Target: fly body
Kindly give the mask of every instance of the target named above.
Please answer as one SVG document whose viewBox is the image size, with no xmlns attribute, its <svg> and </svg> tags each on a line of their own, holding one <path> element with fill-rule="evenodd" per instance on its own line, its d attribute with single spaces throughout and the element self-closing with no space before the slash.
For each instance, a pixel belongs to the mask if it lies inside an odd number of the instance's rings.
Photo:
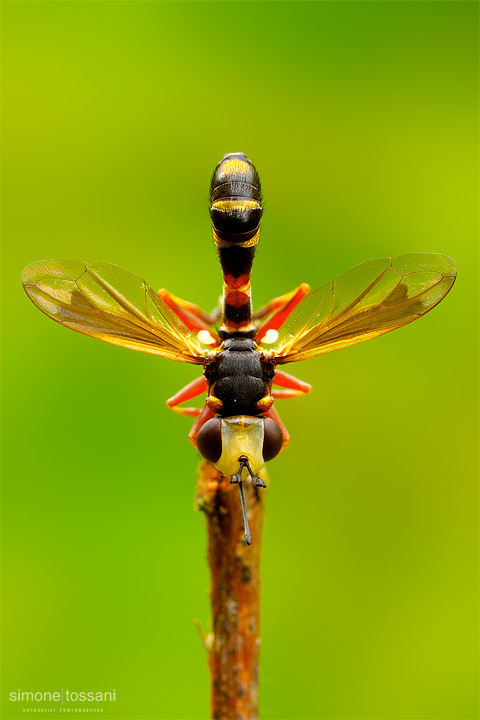
<svg viewBox="0 0 480 720">
<path fill-rule="evenodd" d="M 249 477 L 257 488 L 266 486 L 259 474 L 264 464 L 279 454 L 291 439 L 274 406 L 275 400 L 307 395 L 312 386 L 279 369 L 285 364 L 295 362 L 372 339 L 416 320 L 437 305 L 451 289 L 457 273 L 454 261 L 443 254 L 417 253 L 368 261 L 311 291 L 306 282 L 253 312 L 251 293 L 251 270 L 260 234 L 260 223 L 263 211 L 260 179 L 254 166 L 243 152 L 226 154 L 217 165 L 212 178 L 210 211 L 214 241 L 223 274 L 222 306 L 211 314 L 163 289 L 156 291 L 138 276 L 110 263 L 73 260 L 52 260 L 36 262 L 23 269 L 22 282 L 29 297 L 42 312 L 66 327 L 106 342 L 202 367 L 203 374 L 166 401 L 171 410 L 196 418 L 188 438 L 201 454 L 239 487 L 247 543 L 251 542 L 241 483 Z M 203 407 L 185 407 L 184 403 L 206 392 Z"/>
</svg>

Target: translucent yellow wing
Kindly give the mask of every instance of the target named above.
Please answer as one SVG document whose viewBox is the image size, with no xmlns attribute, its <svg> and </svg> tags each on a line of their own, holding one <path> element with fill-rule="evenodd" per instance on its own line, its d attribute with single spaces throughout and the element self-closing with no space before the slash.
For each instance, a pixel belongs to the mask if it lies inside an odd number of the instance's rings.
<svg viewBox="0 0 480 720">
<path fill-rule="evenodd" d="M 407 324 L 422 316 L 440 302 L 452 287 L 456 276 L 456 266 L 451 258 L 439 254 L 419 253 L 389 258 L 381 258 L 358 265 L 336 279 L 312 291 L 304 298 L 279 330 L 279 337 L 272 349 L 276 361 L 280 364 L 309 358 L 371 339 Z"/>
<path fill-rule="evenodd" d="M 208 347 L 200 343 L 194 335 L 145 281 L 134 274 L 116 265 L 100 262 L 86 262 L 75 260 L 52 260 L 33 263 L 23 269 L 22 282 L 29 297 L 40 310 L 59 323 L 78 332 L 120 346 L 183 362 L 201 363 L 208 352 Z"/>
</svg>

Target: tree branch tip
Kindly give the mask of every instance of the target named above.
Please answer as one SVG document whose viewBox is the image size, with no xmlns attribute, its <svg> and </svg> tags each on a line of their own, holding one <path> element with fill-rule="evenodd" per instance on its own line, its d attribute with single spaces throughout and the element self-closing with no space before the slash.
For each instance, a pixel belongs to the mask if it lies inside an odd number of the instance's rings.
<svg viewBox="0 0 480 720">
<path fill-rule="evenodd" d="M 200 619 L 194 619 L 194 624 L 197 630 L 201 640 L 203 646 L 207 652 L 211 652 L 210 651 L 213 645 L 214 635 L 211 633 L 206 634 L 203 629 L 199 620 Z"/>
</svg>

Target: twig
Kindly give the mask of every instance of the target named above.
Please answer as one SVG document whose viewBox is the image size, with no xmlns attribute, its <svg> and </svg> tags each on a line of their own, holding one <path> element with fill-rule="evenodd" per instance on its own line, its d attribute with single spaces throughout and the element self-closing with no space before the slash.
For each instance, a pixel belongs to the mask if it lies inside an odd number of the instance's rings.
<svg viewBox="0 0 480 720">
<path fill-rule="evenodd" d="M 197 508 L 205 512 L 208 535 L 208 559 L 211 575 L 211 597 L 213 638 L 208 649 L 208 659 L 211 675 L 211 694 L 212 716 L 213 720 L 253 720 L 258 717 L 258 691 L 260 636 L 260 578 L 259 573 L 264 506 L 262 494 L 266 491 L 254 487 L 250 481 L 244 481 L 244 494 L 252 540 L 251 546 L 246 544 L 238 489 L 210 463 L 203 461 L 199 469 L 199 479 L 197 489 Z"/>
</svg>

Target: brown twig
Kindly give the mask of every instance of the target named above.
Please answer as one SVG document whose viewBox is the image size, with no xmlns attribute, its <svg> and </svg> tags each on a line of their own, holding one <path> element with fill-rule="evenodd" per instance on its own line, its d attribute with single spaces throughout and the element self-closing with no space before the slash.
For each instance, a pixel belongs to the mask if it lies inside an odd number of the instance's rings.
<svg viewBox="0 0 480 720">
<path fill-rule="evenodd" d="M 246 544 L 238 489 L 209 462 L 203 461 L 200 466 L 197 490 L 197 508 L 205 512 L 208 535 L 208 559 L 211 575 L 211 597 L 213 638 L 207 649 L 211 678 L 212 719 L 217 720 L 252 720 L 258 717 L 258 691 L 260 636 L 259 630 L 260 612 L 260 578 L 259 574 L 263 517 L 263 490 L 254 487 L 250 481 L 245 482 L 244 492 L 252 539 L 250 547 Z"/>
</svg>

